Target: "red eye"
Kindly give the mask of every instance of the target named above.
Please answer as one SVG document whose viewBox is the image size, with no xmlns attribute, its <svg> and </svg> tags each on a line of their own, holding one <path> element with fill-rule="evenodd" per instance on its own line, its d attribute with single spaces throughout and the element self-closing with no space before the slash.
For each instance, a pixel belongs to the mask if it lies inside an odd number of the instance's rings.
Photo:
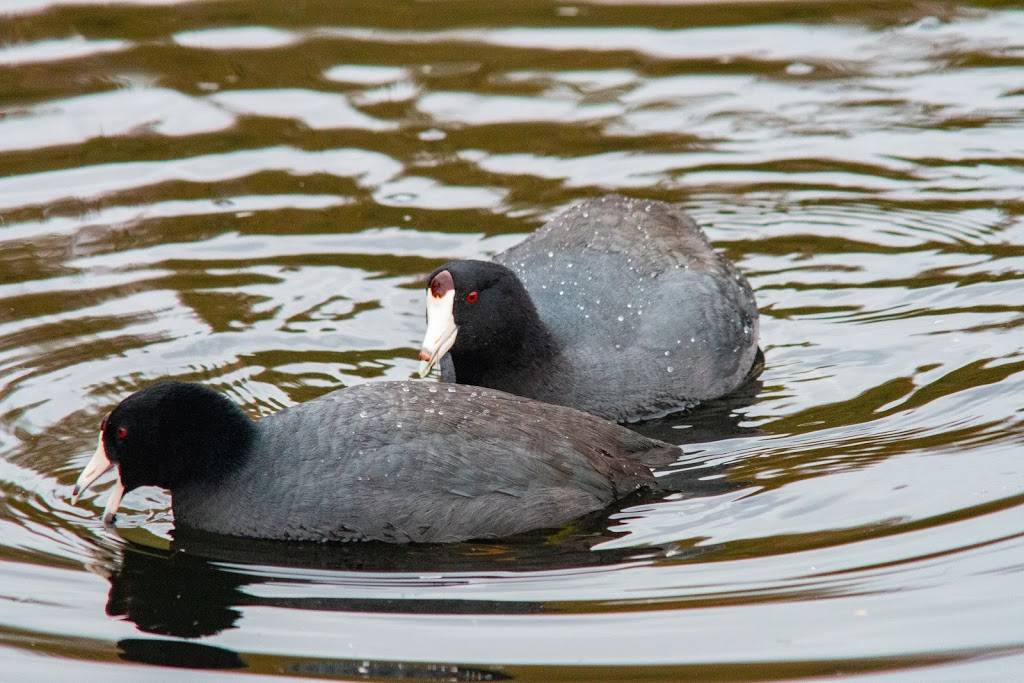
<svg viewBox="0 0 1024 683">
<path fill-rule="evenodd" d="M 128 434 L 128 428 L 124 426 L 118 426 L 116 434 L 117 438 L 122 440 L 126 438 Z"/>
<path fill-rule="evenodd" d="M 473 291 L 468 293 L 465 298 L 466 302 L 470 304 L 474 304 L 478 301 L 479 295 L 477 291 Z"/>
</svg>

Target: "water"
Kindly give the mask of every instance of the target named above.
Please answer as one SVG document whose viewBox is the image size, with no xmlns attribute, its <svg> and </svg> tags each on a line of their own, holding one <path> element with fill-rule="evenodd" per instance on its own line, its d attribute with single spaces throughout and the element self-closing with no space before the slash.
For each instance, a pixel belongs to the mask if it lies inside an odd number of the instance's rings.
<svg viewBox="0 0 1024 683">
<path fill-rule="evenodd" d="M 113 6 L 56 0 L 4 0 L 0 44 L 0 662 L 9 678 L 196 679 L 197 672 L 151 665 L 331 678 L 548 679 L 553 677 L 754 679 L 886 672 L 895 680 L 1009 678 L 1024 665 L 1024 336 L 1024 14 L 1009 3 L 768 3 L 758 4 L 492 3 L 134 2 Z M 103 487 L 75 508 L 67 500 L 74 478 L 91 452 L 99 419 L 121 396 L 161 376 L 207 381 L 259 416 L 347 384 L 414 375 L 422 325 L 421 277 L 446 259 L 498 252 L 577 199 L 611 191 L 684 202 L 716 243 L 749 274 L 760 301 L 767 368 L 758 387 L 646 431 L 687 445 L 676 475 L 688 489 L 667 499 L 635 500 L 564 530 L 521 540 L 437 548 L 289 547 L 212 539 L 174 540 L 165 494 L 149 488 L 127 496 L 118 530 L 102 528 Z"/>
</svg>

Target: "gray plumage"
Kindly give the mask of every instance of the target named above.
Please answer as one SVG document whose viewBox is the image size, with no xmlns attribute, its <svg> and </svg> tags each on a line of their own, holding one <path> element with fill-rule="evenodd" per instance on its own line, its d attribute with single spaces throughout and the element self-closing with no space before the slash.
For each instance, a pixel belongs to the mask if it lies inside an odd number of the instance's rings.
<svg viewBox="0 0 1024 683">
<path fill-rule="evenodd" d="M 751 286 L 735 266 L 713 249 L 701 229 L 676 205 L 614 195 L 582 202 L 546 224 L 521 243 L 495 256 L 494 261 L 512 270 L 525 287 L 542 322 L 556 342 L 557 353 L 540 363 L 489 379 L 487 385 L 623 422 L 655 418 L 734 391 L 750 376 L 758 358 L 758 312 Z M 441 366 L 444 381 L 458 381 L 461 369 L 449 361 Z"/>
<path fill-rule="evenodd" d="M 378 540 L 394 542 L 445 542 L 510 535 L 534 529 L 556 527 L 656 482 L 647 465 L 667 464 L 679 456 L 678 448 L 571 409 L 548 405 L 488 389 L 420 382 L 380 382 L 340 390 L 257 421 L 254 437 L 239 465 L 215 479 L 202 479 L 171 488 L 176 525 L 216 533 L 252 537 L 303 540 Z"/>
</svg>

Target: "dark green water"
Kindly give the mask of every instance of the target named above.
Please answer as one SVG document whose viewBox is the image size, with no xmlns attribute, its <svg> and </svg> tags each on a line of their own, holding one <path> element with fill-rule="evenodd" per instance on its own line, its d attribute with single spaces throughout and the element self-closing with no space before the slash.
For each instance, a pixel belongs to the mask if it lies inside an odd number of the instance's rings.
<svg viewBox="0 0 1024 683">
<path fill-rule="evenodd" d="M 138 1 L 121 5 L 55 0 L 0 0 L 0 678 L 12 680 L 199 680 L 220 671 L 346 679 L 760 679 L 883 674 L 894 680 L 1013 680 L 1024 668 L 1024 13 L 1012 3 L 683 3 Z M 104 488 L 75 508 L 66 498 L 93 447 L 98 419 L 123 395 L 162 376 L 212 382 L 258 416 L 354 382 L 411 376 L 422 331 L 421 276 L 446 259 L 501 251 L 576 199 L 611 192 L 684 202 L 715 243 L 747 272 L 760 300 L 767 369 L 758 387 L 647 431 L 686 445 L 686 493 L 627 505 L 568 529 L 521 540 L 437 548 L 315 547 L 174 539 L 165 494 L 150 488 L 128 495 L 116 532 L 100 525 Z"/>
</svg>

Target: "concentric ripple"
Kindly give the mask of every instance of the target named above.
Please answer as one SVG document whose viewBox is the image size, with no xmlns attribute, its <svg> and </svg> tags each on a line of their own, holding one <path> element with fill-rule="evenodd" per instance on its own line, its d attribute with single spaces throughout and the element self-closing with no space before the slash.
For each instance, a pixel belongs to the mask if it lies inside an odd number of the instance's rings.
<svg viewBox="0 0 1024 683">
<path fill-rule="evenodd" d="M 768 679 L 885 672 L 893 680 L 1011 680 L 1024 668 L 1024 199 L 1024 13 L 1012 4 L 828 3 L 346 3 L 8 0 L 0 6 L 0 155 L 0 646 L 6 675 L 22 680 L 92 679 L 195 678 L 221 670 L 335 679 Z M 659 474 L 681 492 L 638 498 L 565 528 L 513 540 L 442 547 L 310 546 L 176 535 L 164 492 L 147 488 L 129 495 L 116 531 L 99 523 L 104 487 L 74 507 L 67 500 L 103 413 L 123 395 L 161 377 L 209 382 L 258 416 L 357 382 L 411 377 L 422 328 L 421 278 L 443 260 L 500 252 L 575 200 L 609 192 L 682 202 L 757 289 L 767 369 L 757 385 L 672 421 L 642 425 L 640 430 L 684 445 L 685 457 Z"/>
</svg>

